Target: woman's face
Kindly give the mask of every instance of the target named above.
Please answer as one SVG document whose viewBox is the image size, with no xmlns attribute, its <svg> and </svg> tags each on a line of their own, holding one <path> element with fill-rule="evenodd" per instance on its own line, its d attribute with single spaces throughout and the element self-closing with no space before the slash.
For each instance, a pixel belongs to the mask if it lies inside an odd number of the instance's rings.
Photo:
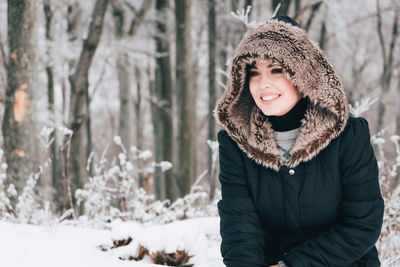
<svg viewBox="0 0 400 267">
<path fill-rule="evenodd" d="M 275 62 L 268 60 L 250 67 L 249 72 L 249 86 L 251 94 L 256 104 L 266 116 L 280 116 L 285 114 L 293 108 L 300 99 L 300 94 L 285 74 L 285 70 Z"/>
</svg>

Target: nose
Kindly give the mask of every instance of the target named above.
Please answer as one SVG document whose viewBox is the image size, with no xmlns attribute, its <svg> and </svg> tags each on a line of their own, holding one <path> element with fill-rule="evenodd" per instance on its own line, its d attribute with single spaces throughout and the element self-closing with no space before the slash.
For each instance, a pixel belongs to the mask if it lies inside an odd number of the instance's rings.
<svg viewBox="0 0 400 267">
<path fill-rule="evenodd" d="M 269 76 L 265 74 L 261 75 L 261 86 L 264 88 L 269 88 L 273 85 L 271 85 L 271 80 Z"/>
</svg>

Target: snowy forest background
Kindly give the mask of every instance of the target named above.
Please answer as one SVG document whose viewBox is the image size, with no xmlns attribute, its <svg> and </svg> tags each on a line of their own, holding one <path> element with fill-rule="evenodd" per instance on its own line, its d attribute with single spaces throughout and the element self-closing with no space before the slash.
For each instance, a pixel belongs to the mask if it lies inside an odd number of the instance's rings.
<svg viewBox="0 0 400 267">
<path fill-rule="evenodd" d="M 247 27 L 268 20 L 275 13 L 292 15 L 327 54 L 343 79 L 352 115 L 365 117 L 369 121 L 374 148 L 379 162 L 381 186 L 386 205 L 384 224 L 378 246 L 383 266 L 400 266 L 400 148 L 400 47 L 399 28 L 400 2 L 396 0 L 220 0 L 93 0 L 89 1 L 67 0 L 0 0 L 0 121 L 2 125 L 0 139 L 0 213 L 1 229 L 12 234 L 13 226 L 31 224 L 53 228 L 71 226 L 112 231 L 111 243 L 98 247 L 118 258 L 161 264 L 179 266 L 223 266 L 219 253 L 218 216 L 216 204 L 220 198 L 218 175 L 218 145 L 215 141 L 219 126 L 215 124 L 212 114 L 216 101 L 225 89 L 229 60 Z M 197 225 L 204 237 L 197 249 L 183 245 L 191 235 L 185 228 L 191 229 Z M 150 232 L 180 232 L 175 242 L 169 237 L 162 238 Z M 208 252 L 214 255 L 210 261 L 203 259 Z M 155 230 L 162 225 L 176 230 Z M 141 227 L 148 227 L 146 236 Z"/>
</svg>

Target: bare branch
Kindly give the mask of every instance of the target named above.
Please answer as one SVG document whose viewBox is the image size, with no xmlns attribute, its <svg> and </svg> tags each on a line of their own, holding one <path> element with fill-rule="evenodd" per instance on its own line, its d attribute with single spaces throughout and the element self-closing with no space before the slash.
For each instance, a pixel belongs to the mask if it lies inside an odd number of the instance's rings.
<svg viewBox="0 0 400 267">
<path fill-rule="evenodd" d="M 128 34 L 133 37 L 136 33 L 138 28 L 142 22 L 145 16 L 145 15 L 150 8 L 152 4 L 153 1 L 151 0 L 143 0 L 143 1 L 142 5 L 140 9 L 137 13 L 135 17 L 132 21 L 130 26 Z"/>
<path fill-rule="evenodd" d="M 306 4 L 305 4 L 297 14 L 295 17 L 295 21 L 300 25 L 302 23 L 300 23 L 302 19 L 302 17 L 307 9 L 310 7 L 310 1 L 312 0 L 307 0 Z"/>
<path fill-rule="evenodd" d="M 277 14 L 281 6 L 281 3 L 279 3 L 276 7 L 272 15 L 272 17 L 275 17 Z"/>
<path fill-rule="evenodd" d="M 364 22 L 366 20 L 372 19 L 378 16 L 378 13 L 373 13 L 371 14 L 369 14 L 363 17 L 357 18 L 351 22 L 345 25 L 348 27 L 350 27 L 356 25 L 356 24 Z M 393 11 L 393 7 L 386 7 L 388 8 L 381 9 L 381 11 L 379 13 L 382 14 L 384 13 Z"/>
<path fill-rule="evenodd" d="M 101 72 L 100 75 L 100 76 L 93 88 L 92 93 L 89 97 L 89 98 L 88 102 L 91 103 L 92 99 L 100 85 L 103 79 L 105 71 L 105 65 L 108 64 L 108 59 L 106 59 Z"/>
<path fill-rule="evenodd" d="M 0 50 L 2 58 L 4 63 L 3 64 L 5 69 L 7 70 L 8 68 L 8 63 L 7 58 L 3 44 L 3 43 L 0 38 Z"/>
<path fill-rule="evenodd" d="M 137 14 L 137 10 L 136 9 L 129 1 L 125 0 L 126 7 L 127 5 L 129 9 L 136 15 Z"/>
<path fill-rule="evenodd" d="M 384 62 L 384 66 L 388 65 L 387 64 L 386 62 L 387 60 L 386 53 L 385 42 L 383 37 L 382 28 L 382 20 L 380 6 L 380 0 L 376 0 L 377 14 L 377 27 L 378 35 L 381 47 L 383 60 Z"/>
<path fill-rule="evenodd" d="M 398 33 L 399 14 L 398 9 L 395 9 L 395 15 L 392 30 L 392 38 L 390 43 L 389 50 L 388 67 L 388 81 L 390 85 L 390 83 L 392 71 L 393 60 L 395 44 L 399 34 Z"/>
<path fill-rule="evenodd" d="M 45 0 L 43 4 L 43 8 L 45 16 L 46 37 L 46 39 L 51 41 L 52 40 L 51 35 L 51 24 L 52 18 L 54 14 L 54 11 L 53 11 L 49 0 Z"/>
<path fill-rule="evenodd" d="M 89 26 L 89 30 L 88 37 L 84 41 L 78 64 L 73 74 L 69 78 L 71 86 L 71 103 L 69 128 L 75 131 L 79 129 L 84 119 L 85 115 L 82 109 L 84 99 L 83 98 L 87 89 L 89 68 L 92 62 L 93 56 L 100 41 L 104 18 L 105 13 L 109 0 L 97 0 L 93 9 L 92 20 Z"/>
<path fill-rule="evenodd" d="M 152 94 L 151 96 L 146 99 L 151 103 L 149 104 L 151 104 L 155 106 L 161 110 L 162 110 L 168 114 L 171 118 L 173 116 L 171 108 L 168 107 L 169 105 L 167 101 L 161 99 L 161 100 L 156 97 L 156 96 Z"/>
<path fill-rule="evenodd" d="M 114 0 L 110 3 L 112 3 L 112 12 L 115 24 L 115 33 L 117 37 L 122 37 L 123 33 L 124 23 L 124 15 L 125 11 L 123 5 L 120 1 Z"/>
<path fill-rule="evenodd" d="M 306 31 L 308 31 L 314 18 L 322 3 L 322 1 L 316 3 L 312 5 L 311 6 L 311 13 L 308 19 L 307 23 L 305 27 Z"/>
</svg>

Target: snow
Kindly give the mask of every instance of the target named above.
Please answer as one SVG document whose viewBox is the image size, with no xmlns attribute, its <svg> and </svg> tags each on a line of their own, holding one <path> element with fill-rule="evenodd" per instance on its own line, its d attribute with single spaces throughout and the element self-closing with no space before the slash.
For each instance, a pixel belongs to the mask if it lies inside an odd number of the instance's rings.
<svg viewBox="0 0 400 267">
<path fill-rule="evenodd" d="M 209 217 L 184 220 L 162 225 L 149 225 L 145 226 L 134 222 L 126 222 L 116 221 L 111 224 L 111 231 L 85 228 L 58 224 L 54 227 L 0 222 L 0 243 L 1 265 L 9 267 L 53 267 L 56 263 L 57 267 L 83 266 L 87 267 L 94 266 L 98 267 L 121 266 L 141 267 L 162 266 L 151 263 L 150 259 L 147 255 L 142 261 L 130 261 L 118 259 L 122 257 L 132 255 L 139 244 L 144 245 L 151 252 L 164 249 L 168 252 L 178 249 L 185 249 L 190 255 L 194 255 L 188 262 L 196 267 L 223 267 L 222 258 L 219 251 L 220 240 L 219 233 L 219 217 Z M 105 251 L 99 249 L 99 245 L 112 246 L 112 241 L 127 238 L 131 236 L 133 240 L 129 245 Z"/>
</svg>

